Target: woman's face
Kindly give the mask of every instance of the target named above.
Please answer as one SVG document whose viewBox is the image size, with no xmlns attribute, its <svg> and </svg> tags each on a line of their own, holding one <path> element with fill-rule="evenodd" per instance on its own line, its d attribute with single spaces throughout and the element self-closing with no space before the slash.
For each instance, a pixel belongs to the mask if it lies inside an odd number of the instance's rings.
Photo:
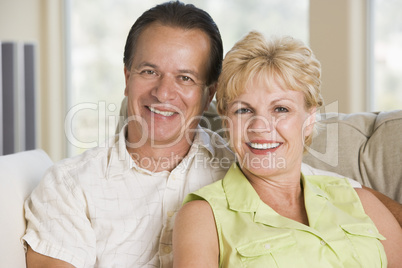
<svg viewBox="0 0 402 268">
<path fill-rule="evenodd" d="M 305 137 L 312 133 L 313 125 L 315 118 L 315 107 L 308 112 L 305 107 L 304 96 L 302 92 L 282 88 L 275 82 L 268 86 L 264 80 L 254 78 L 252 82 L 248 85 L 247 90 L 228 105 L 228 111 L 227 126 L 229 130 L 231 144 L 237 155 L 239 163 L 247 177 L 253 176 L 262 177 L 268 177 L 283 173 L 292 170 L 299 173 L 303 154 L 303 148 Z"/>
</svg>

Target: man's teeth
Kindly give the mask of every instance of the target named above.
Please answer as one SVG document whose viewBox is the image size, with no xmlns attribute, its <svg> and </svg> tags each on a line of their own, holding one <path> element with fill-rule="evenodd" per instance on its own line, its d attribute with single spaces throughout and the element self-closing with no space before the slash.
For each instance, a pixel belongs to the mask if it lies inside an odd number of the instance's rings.
<svg viewBox="0 0 402 268">
<path fill-rule="evenodd" d="M 250 146 L 255 149 L 270 149 L 278 147 L 281 144 L 279 143 L 249 143 Z"/>
<path fill-rule="evenodd" d="M 171 116 L 175 113 L 173 112 L 161 111 L 151 107 L 149 107 L 149 108 L 151 112 L 165 116 Z"/>
</svg>

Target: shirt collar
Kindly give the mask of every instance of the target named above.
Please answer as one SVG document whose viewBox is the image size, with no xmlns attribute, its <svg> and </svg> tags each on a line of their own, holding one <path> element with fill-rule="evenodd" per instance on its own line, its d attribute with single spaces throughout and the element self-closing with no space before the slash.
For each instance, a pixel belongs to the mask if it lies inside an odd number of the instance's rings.
<svg viewBox="0 0 402 268">
<path fill-rule="evenodd" d="M 317 181 L 315 178 L 318 178 L 318 183 L 319 182 L 326 183 L 325 180 L 320 180 L 319 178 L 322 176 L 313 176 L 315 175 L 305 176 L 302 172 L 301 176 L 302 184 L 304 188 L 304 195 L 309 195 L 322 197 L 326 199 L 330 199 L 329 198 L 328 194 L 324 191 L 323 192 L 322 188 L 317 185 L 317 183 L 312 183 L 311 180 Z M 325 186 L 326 185 L 322 186 L 325 187 Z"/>
<path fill-rule="evenodd" d="M 214 142 L 217 137 L 214 135 L 218 135 L 218 134 L 207 129 L 203 128 L 202 128 L 199 124 L 195 130 L 194 130 L 196 133 L 193 141 L 192 148 L 204 148 L 213 156 L 215 156 L 215 149 L 213 145 L 213 144 L 217 144 Z"/>
<path fill-rule="evenodd" d="M 116 137 L 114 137 L 109 146 L 112 147 L 110 151 L 108 166 L 107 171 L 107 178 L 112 178 L 115 176 L 120 176 L 129 170 L 134 167 L 139 171 L 150 175 L 154 174 L 152 172 L 138 167 L 134 161 L 130 156 L 126 148 L 126 139 L 128 128 L 128 124 L 126 124 L 119 133 L 116 142 Z M 198 125 L 196 129 L 194 130 L 195 132 L 193 143 L 190 148 L 189 153 L 185 157 L 185 159 L 193 156 L 197 153 L 200 148 L 205 148 L 214 158 L 215 154 L 215 149 L 213 145 L 216 138 L 217 133 L 211 131 L 203 128 Z"/>
<path fill-rule="evenodd" d="M 223 179 L 223 188 L 226 194 L 227 199 L 230 209 L 243 212 L 252 212 L 256 211 L 260 203 L 260 199 L 257 193 L 245 176 L 242 172 L 239 166 L 234 162 Z"/>
<path fill-rule="evenodd" d="M 227 199 L 230 209 L 242 212 L 253 212 L 257 211 L 261 201 L 257 193 L 243 173 L 240 168 L 236 163 L 233 163 L 225 176 L 223 180 L 223 187 L 226 194 Z M 304 195 L 311 195 L 328 199 L 328 194 L 318 187 L 309 182 L 303 174 L 301 174 L 301 178 L 304 189 Z"/>
<path fill-rule="evenodd" d="M 257 193 L 249 182 L 236 163 L 234 163 L 223 180 L 223 186 L 228 202 L 229 208 L 236 211 L 248 213 L 254 213 L 254 221 L 266 225 L 281 228 L 285 228 L 298 229 L 308 231 L 318 235 L 314 230 L 309 227 L 295 221 L 287 219 L 276 212 L 270 207 L 264 204 L 259 197 Z M 304 177 L 302 173 L 301 177 L 304 189 L 305 200 L 309 203 L 305 205 L 308 211 L 310 226 L 314 226 L 316 222 L 325 207 L 327 195 L 319 188 L 309 181 L 310 176 Z"/>
<path fill-rule="evenodd" d="M 116 176 L 120 176 L 131 169 L 132 165 L 132 160 L 126 148 L 126 140 L 127 130 L 128 124 L 125 124 L 117 136 L 113 137 L 114 143 L 110 142 L 111 149 L 109 154 L 108 165 L 106 175 L 107 173 L 107 179 L 110 179 Z"/>
</svg>

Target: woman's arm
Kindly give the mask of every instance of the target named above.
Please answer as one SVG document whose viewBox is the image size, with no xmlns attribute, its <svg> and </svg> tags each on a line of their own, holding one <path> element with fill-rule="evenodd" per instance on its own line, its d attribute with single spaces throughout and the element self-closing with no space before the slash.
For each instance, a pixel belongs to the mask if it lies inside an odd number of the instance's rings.
<svg viewBox="0 0 402 268">
<path fill-rule="evenodd" d="M 386 239 L 381 241 L 384 247 L 387 256 L 389 268 L 400 267 L 402 260 L 402 256 L 401 252 L 402 246 L 402 229 L 395 218 L 389 210 L 369 191 L 365 189 L 355 189 L 358 194 L 363 205 L 365 211 L 368 216 L 372 219 L 376 226 L 379 231 Z"/>
<path fill-rule="evenodd" d="M 175 220 L 175 225 L 173 231 L 173 252 L 174 258 L 173 263 L 173 267 L 177 268 L 184 267 L 190 267 L 194 268 L 199 267 L 219 267 L 219 252 L 218 237 L 213 214 L 211 207 L 206 201 L 201 200 L 197 200 L 185 204 L 178 213 Z"/>
<path fill-rule="evenodd" d="M 387 208 L 394 216 L 398 222 L 402 229 L 402 204 L 401 204 L 385 195 L 368 187 L 362 186 L 363 188 L 369 191 L 377 197 Z"/>
</svg>

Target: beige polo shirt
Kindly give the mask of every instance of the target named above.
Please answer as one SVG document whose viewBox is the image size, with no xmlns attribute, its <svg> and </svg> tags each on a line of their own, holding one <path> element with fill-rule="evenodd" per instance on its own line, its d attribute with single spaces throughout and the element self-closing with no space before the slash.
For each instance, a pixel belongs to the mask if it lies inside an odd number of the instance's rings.
<svg viewBox="0 0 402 268">
<path fill-rule="evenodd" d="M 170 267 L 172 263 L 172 232 L 175 215 L 186 195 L 206 185 L 223 178 L 234 157 L 221 137 L 208 130 L 197 128 L 196 136 L 188 154 L 172 172 L 152 172 L 138 167 L 128 154 L 125 143 L 126 127 L 105 146 L 92 149 L 79 156 L 61 161 L 49 170 L 40 184 L 26 201 L 25 207 L 28 224 L 26 234 L 23 238 L 36 252 L 68 262 L 78 267 Z"/>
</svg>

